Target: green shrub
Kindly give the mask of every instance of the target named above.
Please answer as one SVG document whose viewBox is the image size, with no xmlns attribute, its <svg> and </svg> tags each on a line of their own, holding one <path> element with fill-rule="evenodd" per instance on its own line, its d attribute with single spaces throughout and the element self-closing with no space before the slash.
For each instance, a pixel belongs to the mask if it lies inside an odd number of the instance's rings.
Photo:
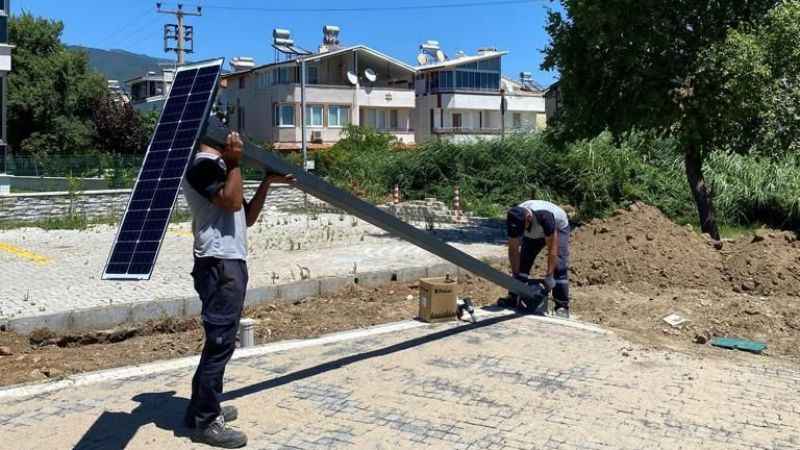
<svg viewBox="0 0 800 450">
<path fill-rule="evenodd" d="M 717 213 L 723 223 L 742 225 L 756 223 L 796 229 L 800 226 L 800 165 L 797 157 L 793 155 L 777 158 L 760 157 L 718 152 L 711 155 L 707 162 L 707 174 L 714 196 Z"/>
<path fill-rule="evenodd" d="M 483 216 L 501 216 L 508 207 L 526 199 L 539 198 L 576 207 L 578 221 L 605 216 L 615 209 L 639 200 L 653 205 L 678 222 L 696 222 L 697 213 L 686 182 L 682 156 L 676 140 L 647 131 L 634 131 L 616 138 L 606 131 L 594 138 L 559 146 L 552 145 L 544 134 L 512 135 L 503 140 L 478 141 L 459 144 L 435 141 L 410 150 L 398 148 L 391 136 L 352 126 L 343 140 L 329 151 L 317 155 L 319 172 L 335 184 L 375 202 L 388 200 L 395 183 L 400 186 L 404 199 L 435 197 L 444 201 L 452 201 L 454 186 L 460 186 L 463 208 Z M 755 222 L 779 226 L 796 227 L 800 222 L 800 168 L 797 158 L 771 159 L 715 152 L 707 162 L 705 169 L 714 194 L 718 217 L 723 224 L 746 225 Z"/>
</svg>

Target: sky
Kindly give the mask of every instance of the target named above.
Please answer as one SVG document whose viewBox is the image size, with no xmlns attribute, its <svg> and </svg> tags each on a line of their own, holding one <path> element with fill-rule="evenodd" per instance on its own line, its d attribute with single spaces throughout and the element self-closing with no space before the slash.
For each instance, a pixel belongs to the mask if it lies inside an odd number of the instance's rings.
<svg viewBox="0 0 800 450">
<path fill-rule="evenodd" d="M 473 55 L 481 46 L 511 51 L 503 60 L 503 73 L 516 79 L 522 71 L 532 72 L 536 81 L 545 87 L 557 79 L 557 74 L 540 70 L 542 51 L 550 40 L 544 29 L 548 9 L 559 9 L 558 3 L 550 0 L 302 0 L 287 1 L 249 0 L 193 0 L 184 3 L 184 9 L 194 11 L 197 5 L 203 6 L 202 17 L 187 17 L 187 25 L 193 25 L 195 32 L 195 53 L 186 59 L 201 60 L 223 56 L 227 59 L 238 56 L 253 56 L 258 64 L 272 62 L 271 33 L 274 28 L 290 29 L 296 44 L 314 50 L 321 42 L 323 25 L 338 25 L 342 30 L 340 38 L 343 45 L 364 44 L 414 65 L 420 42 L 438 40 L 446 54 L 454 56 L 459 49 Z M 35 15 L 60 20 L 65 24 L 64 43 L 106 49 L 120 49 L 157 57 L 174 58 L 174 54 L 163 53 L 163 24 L 174 23 L 175 17 L 157 13 L 154 0 L 11 0 L 12 12 L 27 11 Z M 177 1 L 162 2 L 162 8 L 175 9 Z"/>
</svg>

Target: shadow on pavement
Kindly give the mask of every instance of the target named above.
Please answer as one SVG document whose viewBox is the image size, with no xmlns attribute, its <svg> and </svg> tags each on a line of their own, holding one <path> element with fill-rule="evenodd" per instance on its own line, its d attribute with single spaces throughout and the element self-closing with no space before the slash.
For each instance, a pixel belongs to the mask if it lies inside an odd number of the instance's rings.
<svg viewBox="0 0 800 450">
<path fill-rule="evenodd" d="M 329 362 L 291 373 L 259 383 L 227 392 L 224 396 L 226 400 L 231 400 L 288 384 L 297 381 L 311 377 L 369 359 L 388 355 L 442 339 L 468 331 L 486 327 L 517 318 L 521 316 L 520 314 L 511 314 L 505 316 L 486 319 L 476 323 L 459 326 L 423 336 L 378 349 L 345 357 Z"/>
<path fill-rule="evenodd" d="M 186 398 L 175 397 L 176 391 L 155 393 L 144 393 L 136 396 L 132 399 L 140 404 L 130 413 L 104 411 L 75 446 L 75 450 L 125 449 L 140 427 L 150 424 L 154 424 L 159 428 L 166 430 L 173 431 L 176 437 L 189 437 L 192 432 L 183 425 L 183 417 L 189 402 Z"/>
<path fill-rule="evenodd" d="M 141 427 L 152 424 L 163 430 L 172 431 L 175 437 L 190 437 L 193 433 L 183 425 L 183 416 L 190 400 L 175 396 L 175 391 L 140 394 L 132 398 L 140 404 L 130 413 L 120 412 L 103 412 L 75 446 L 75 450 L 125 449 Z M 385 356 L 426 344 L 465 332 L 490 326 L 520 317 L 520 313 L 486 319 L 473 324 L 462 325 L 412 339 L 378 349 L 349 356 L 284 375 L 266 381 L 227 392 L 224 396 L 226 401 L 243 397 L 288 384 L 373 358 Z"/>
</svg>

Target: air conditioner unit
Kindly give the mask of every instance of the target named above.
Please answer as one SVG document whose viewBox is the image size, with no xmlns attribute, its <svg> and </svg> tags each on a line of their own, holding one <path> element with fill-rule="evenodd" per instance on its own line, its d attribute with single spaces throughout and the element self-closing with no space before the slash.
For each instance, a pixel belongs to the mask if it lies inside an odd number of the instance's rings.
<svg viewBox="0 0 800 450">
<path fill-rule="evenodd" d="M 311 143 L 321 144 L 323 143 L 322 132 L 323 131 L 312 131 L 311 134 Z"/>
</svg>

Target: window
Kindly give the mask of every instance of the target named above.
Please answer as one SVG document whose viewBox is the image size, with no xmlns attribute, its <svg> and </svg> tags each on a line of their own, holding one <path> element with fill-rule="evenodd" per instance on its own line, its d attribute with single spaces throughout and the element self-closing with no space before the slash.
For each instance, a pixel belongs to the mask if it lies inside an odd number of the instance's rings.
<svg viewBox="0 0 800 450">
<path fill-rule="evenodd" d="M 462 128 L 462 114 L 460 113 L 453 113 L 452 116 L 452 127 L 455 128 Z"/>
<path fill-rule="evenodd" d="M 399 114 L 398 110 L 390 110 L 390 121 L 389 125 L 390 129 L 394 130 L 398 130 L 400 128 L 399 125 Z"/>
<path fill-rule="evenodd" d="M 306 69 L 307 74 L 306 75 L 306 84 L 319 84 L 319 72 L 318 67 L 314 66 L 307 66 Z"/>
<path fill-rule="evenodd" d="M 281 127 L 294 127 L 294 105 L 290 104 L 276 104 L 275 109 L 275 125 Z"/>
<path fill-rule="evenodd" d="M 281 67 L 273 69 L 273 84 L 287 84 L 293 81 L 290 77 L 295 71 L 290 71 L 290 67 Z"/>
<path fill-rule="evenodd" d="M 238 85 L 239 89 L 245 89 L 246 85 L 245 76 L 240 76 L 239 79 Z"/>
<path fill-rule="evenodd" d="M 513 113 L 513 128 L 517 129 L 522 128 L 522 117 L 521 113 Z"/>
<path fill-rule="evenodd" d="M 332 105 L 328 107 L 328 127 L 344 127 L 350 123 L 350 107 L 341 105 Z"/>
<path fill-rule="evenodd" d="M 305 120 L 306 126 L 315 127 L 323 127 L 323 105 L 307 105 L 306 107 Z"/>
<path fill-rule="evenodd" d="M 377 130 L 385 130 L 387 127 L 386 113 L 384 110 L 372 109 L 366 109 L 366 116 L 365 125 L 369 126 Z"/>
</svg>

